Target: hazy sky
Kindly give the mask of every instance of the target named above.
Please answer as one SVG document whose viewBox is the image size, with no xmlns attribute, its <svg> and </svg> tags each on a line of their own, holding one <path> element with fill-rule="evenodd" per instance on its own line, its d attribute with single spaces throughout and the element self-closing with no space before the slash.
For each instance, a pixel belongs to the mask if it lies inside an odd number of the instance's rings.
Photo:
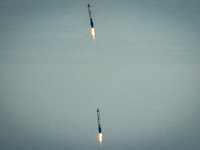
<svg viewBox="0 0 200 150">
<path fill-rule="evenodd" d="M 150 0 L 100 0 L 42 0 L 0 0 L 0 150 L 62 150 L 66 149 L 75 150 L 79 149 L 86 150 L 102 149 L 109 150 L 190 150 L 198 150 L 200 146 L 200 43 L 200 0 L 170 0 L 166 1 Z M 100 108 L 103 137 L 103 147 L 100 147 L 98 140 L 97 118 L 96 109 Z M 94 43 L 90 31 L 90 25 L 87 4 L 90 3 L 94 25 L 96 32 L 96 39 Z"/>
</svg>

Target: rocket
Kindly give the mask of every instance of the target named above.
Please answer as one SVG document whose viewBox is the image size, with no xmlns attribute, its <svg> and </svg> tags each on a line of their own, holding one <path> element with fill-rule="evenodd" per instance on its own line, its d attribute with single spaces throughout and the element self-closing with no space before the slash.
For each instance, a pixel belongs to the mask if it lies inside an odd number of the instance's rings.
<svg viewBox="0 0 200 150">
<path fill-rule="evenodd" d="M 99 136 L 98 134 L 100 145 L 102 146 L 103 135 L 101 131 L 100 117 L 100 111 L 101 110 L 97 109 L 97 116 L 98 122 L 98 126 Z"/>
<path fill-rule="evenodd" d="M 88 8 L 90 20 L 91 29 L 91 33 L 93 37 L 93 40 L 95 40 L 95 32 L 94 25 L 91 14 L 91 8 L 89 4 L 88 3 Z"/>
<path fill-rule="evenodd" d="M 101 110 L 97 109 L 97 113 L 98 123 L 98 129 L 99 133 L 101 133 L 101 129 L 100 118 L 100 111 Z"/>
<path fill-rule="evenodd" d="M 95 27 L 94 26 L 92 19 L 91 12 L 91 8 L 89 4 L 88 5 L 88 9 L 89 13 L 90 21 L 91 28 Z"/>
</svg>

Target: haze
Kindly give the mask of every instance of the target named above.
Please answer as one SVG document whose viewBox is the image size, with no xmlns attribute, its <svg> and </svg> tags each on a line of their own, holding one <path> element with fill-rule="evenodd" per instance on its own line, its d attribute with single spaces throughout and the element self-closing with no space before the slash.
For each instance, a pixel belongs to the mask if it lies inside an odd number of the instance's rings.
<svg viewBox="0 0 200 150">
<path fill-rule="evenodd" d="M 75 150 L 79 149 L 86 150 L 100 149 L 98 138 L 97 107 L 101 109 L 101 124 L 103 136 L 103 149 L 112 150 L 152 150 L 159 149 L 182 150 L 198 150 L 200 146 L 200 98 L 200 8 L 200 2 L 196 0 L 189 1 L 181 0 L 158 1 L 152 0 L 137 0 L 133 1 L 127 0 L 122 1 L 116 0 L 91 1 L 79 0 L 74 1 L 50 0 L 36 1 L 26 0 L 1 0 L 0 5 L 0 108 L 0 150 L 61 150 L 66 149 Z M 90 3 L 96 35 L 94 43 L 90 31 L 90 23 L 87 4 Z"/>
</svg>

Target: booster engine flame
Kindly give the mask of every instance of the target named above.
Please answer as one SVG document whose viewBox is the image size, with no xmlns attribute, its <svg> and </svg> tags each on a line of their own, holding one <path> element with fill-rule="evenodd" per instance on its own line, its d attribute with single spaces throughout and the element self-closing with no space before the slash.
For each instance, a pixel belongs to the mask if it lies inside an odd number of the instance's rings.
<svg viewBox="0 0 200 150">
<path fill-rule="evenodd" d="M 99 133 L 99 138 L 100 144 L 102 144 L 103 136 L 103 134 L 101 133 Z"/>
<path fill-rule="evenodd" d="M 93 28 L 91 28 L 91 33 L 93 37 L 93 41 L 95 38 L 95 29 Z"/>
</svg>

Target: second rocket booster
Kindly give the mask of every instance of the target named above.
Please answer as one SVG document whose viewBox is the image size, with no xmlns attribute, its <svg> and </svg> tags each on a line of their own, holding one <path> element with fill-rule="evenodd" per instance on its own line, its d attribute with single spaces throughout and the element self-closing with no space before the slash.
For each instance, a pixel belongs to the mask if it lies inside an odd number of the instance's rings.
<svg viewBox="0 0 200 150">
<path fill-rule="evenodd" d="M 92 19 L 91 13 L 91 9 L 89 3 L 88 5 L 88 9 L 89 13 L 90 21 L 91 28 L 95 27 L 94 26 Z"/>
<path fill-rule="evenodd" d="M 100 118 L 100 111 L 101 110 L 97 109 L 97 113 L 98 123 L 98 129 L 99 133 L 101 133 L 101 129 Z"/>
</svg>

